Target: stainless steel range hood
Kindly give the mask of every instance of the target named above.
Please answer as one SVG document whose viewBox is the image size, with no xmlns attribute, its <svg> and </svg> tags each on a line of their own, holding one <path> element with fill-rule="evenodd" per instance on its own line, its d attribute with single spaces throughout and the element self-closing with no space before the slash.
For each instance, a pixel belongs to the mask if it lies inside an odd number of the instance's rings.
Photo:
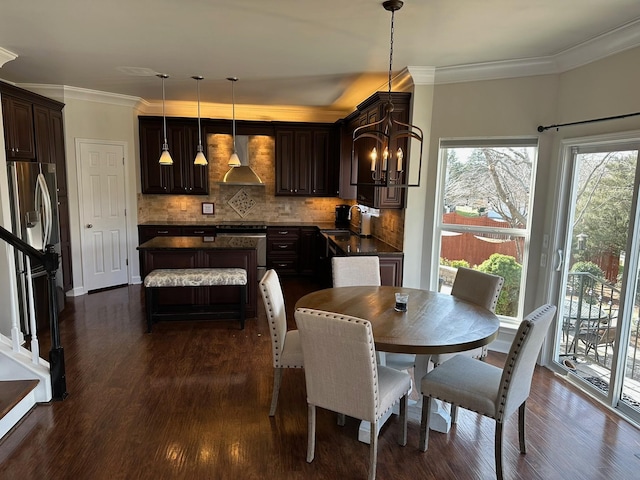
<svg viewBox="0 0 640 480">
<path fill-rule="evenodd" d="M 224 176 L 221 183 L 228 185 L 241 185 L 264 186 L 264 183 L 249 165 L 249 150 L 248 146 L 249 138 L 248 136 L 236 136 L 236 150 L 243 165 L 236 167 L 231 167 Z"/>
</svg>

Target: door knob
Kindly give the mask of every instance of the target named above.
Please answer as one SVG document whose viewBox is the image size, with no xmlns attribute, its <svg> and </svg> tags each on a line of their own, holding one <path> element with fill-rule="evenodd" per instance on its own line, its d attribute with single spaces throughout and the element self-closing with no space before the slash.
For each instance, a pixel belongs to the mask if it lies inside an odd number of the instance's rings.
<svg viewBox="0 0 640 480">
<path fill-rule="evenodd" d="M 92 224 L 88 224 L 87 223 L 86 228 L 93 228 L 93 225 Z"/>
</svg>

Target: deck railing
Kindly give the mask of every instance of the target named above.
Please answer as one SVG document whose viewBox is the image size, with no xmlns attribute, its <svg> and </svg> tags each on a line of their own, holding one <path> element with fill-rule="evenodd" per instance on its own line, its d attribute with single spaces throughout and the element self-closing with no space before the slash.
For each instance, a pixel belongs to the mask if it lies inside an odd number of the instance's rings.
<svg viewBox="0 0 640 480">
<path fill-rule="evenodd" d="M 569 272 L 565 296 L 564 315 L 562 327 L 563 339 L 563 356 L 572 355 L 582 355 L 594 361 L 606 369 L 610 369 L 617 334 L 620 290 L 610 283 L 587 272 Z M 627 353 L 627 366 L 626 377 L 633 378 L 640 377 L 640 357 L 639 343 L 640 324 L 635 312 L 631 328 L 629 346 Z"/>
</svg>

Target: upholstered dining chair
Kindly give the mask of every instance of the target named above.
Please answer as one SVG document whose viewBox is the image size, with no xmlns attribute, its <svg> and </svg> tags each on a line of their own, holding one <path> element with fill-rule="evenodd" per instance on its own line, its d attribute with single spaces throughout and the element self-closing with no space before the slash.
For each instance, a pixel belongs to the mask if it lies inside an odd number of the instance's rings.
<svg viewBox="0 0 640 480">
<path fill-rule="evenodd" d="M 284 369 L 289 368 L 303 368 L 304 365 L 298 330 L 287 331 L 287 322 L 284 299 L 279 279 L 275 270 L 268 270 L 259 283 L 259 287 L 268 321 L 272 345 L 272 352 L 274 371 L 274 379 L 272 397 L 269 416 L 274 416 L 277 407 L 278 397 Z"/>
<path fill-rule="evenodd" d="M 332 265 L 333 287 L 359 286 L 381 286 L 381 281 L 379 259 L 377 256 L 348 256 L 344 257 L 332 257 Z M 379 352 L 378 356 L 381 364 L 400 370 L 406 370 L 413 367 L 415 363 L 415 355 L 397 353 L 391 353 Z"/>
<path fill-rule="evenodd" d="M 485 308 L 491 312 L 495 312 L 498 300 L 504 281 L 503 277 L 463 267 L 459 267 L 452 286 L 451 295 L 462 300 L 466 301 Z M 483 359 L 487 356 L 488 346 L 481 347 L 460 353 L 474 358 Z M 456 355 L 458 353 L 448 353 L 442 354 L 432 355 L 431 362 L 437 366 Z M 455 323 L 455 318 L 451 320 Z"/>
<path fill-rule="evenodd" d="M 463 407 L 495 420 L 495 454 L 496 475 L 498 480 L 503 479 L 502 456 L 502 434 L 504 422 L 517 408 L 519 417 L 519 444 L 521 453 L 526 454 L 525 435 L 525 404 L 530 392 L 531 383 L 535 365 L 540 349 L 556 311 L 556 307 L 551 305 L 543 305 L 527 316 L 521 323 L 510 348 L 504 368 L 500 368 L 464 355 L 457 355 L 426 374 L 421 381 L 421 392 L 423 396 L 422 417 L 420 431 L 420 450 L 426 451 L 428 447 L 429 424 L 431 403 L 434 397 L 452 404 L 452 408 Z"/>
<path fill-rule="evenodd" d="M 332 257 L 332 278 L 334 287 L 355 286 L 379 286 L 381 282 L 379 260 L 378 256 L 348 256 L 346 257 Z"/>
<path fill-rule="evenodd" d="M 409 375 L 405 372 L 377 365 L 371 323 L 365 319 L 310 309 L 296 309 L 295 318 L 299 332 L 305 364 L 305 374 L 308 409 L 308 433 L 307 462 L 312 462 L 315 455 L 316 406 L 346 415 L 371 422 L 369 480 L 375 479 L 376 473 L 378 433 L 377 421 L 400 399 L 400 412 L 401 428 L 398 441 L 401 446 L 407 445 L 407 419 L 406 415 L 408 396 L 411 384 Z"/>
</svg>

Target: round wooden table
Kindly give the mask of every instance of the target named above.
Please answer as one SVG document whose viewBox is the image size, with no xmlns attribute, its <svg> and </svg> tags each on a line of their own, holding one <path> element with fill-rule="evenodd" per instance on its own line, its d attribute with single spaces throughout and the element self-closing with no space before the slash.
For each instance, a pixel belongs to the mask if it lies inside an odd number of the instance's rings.
<svg viewBox="0 0 640 480">
<path fill-rule="evenodd" d="M 299 299 L 294 307 L 327 311 L 366 319 L 371 323 L 376 350 L 384 352 L 415 354 L 414 376 L 417 381 L 430 369 L 430 356 L 434 354 L 460 352 L 487 345 L 498 336 L 499 320 L 495 314 L 486 309 L 459 299 L 451 295 L 411 288 L 384 286 L 358 286 L 331 288 L 310 293 Z M 431 415 L 431 429 L 444 433 L 449 431 L 451 423 L 450 414 L 439 401 L 433 401 Z M 396 292 L 409 293 L 407 313 L 394 311 Z M 361 422 L 358 439 L 368 444 L 371 425 L 367 422 Z M 419 422 L 421 406 L 420 402 L 414 406 L 410 405 L 408 416 Z M 378 430 L 388 417 L 384 417 L 377 425 Z"/>
<path fill-rule="evenodd" d="M 322 310 L 362 318 L 371 322 L 376 349 L 380 351 L 425 355 L 460 352 L 487 345 L 498 336 L 499 320 L 495 314 L 486 309 L 459 299 L 451 295 L 410 288 L 385 286 L 359 286 L 331 288 L 310 293 L 299 299 L 294 307 Z M 398 312 L 394 310 L 396 292 L 409 293 L 408 312 Z"/>
</svg>

